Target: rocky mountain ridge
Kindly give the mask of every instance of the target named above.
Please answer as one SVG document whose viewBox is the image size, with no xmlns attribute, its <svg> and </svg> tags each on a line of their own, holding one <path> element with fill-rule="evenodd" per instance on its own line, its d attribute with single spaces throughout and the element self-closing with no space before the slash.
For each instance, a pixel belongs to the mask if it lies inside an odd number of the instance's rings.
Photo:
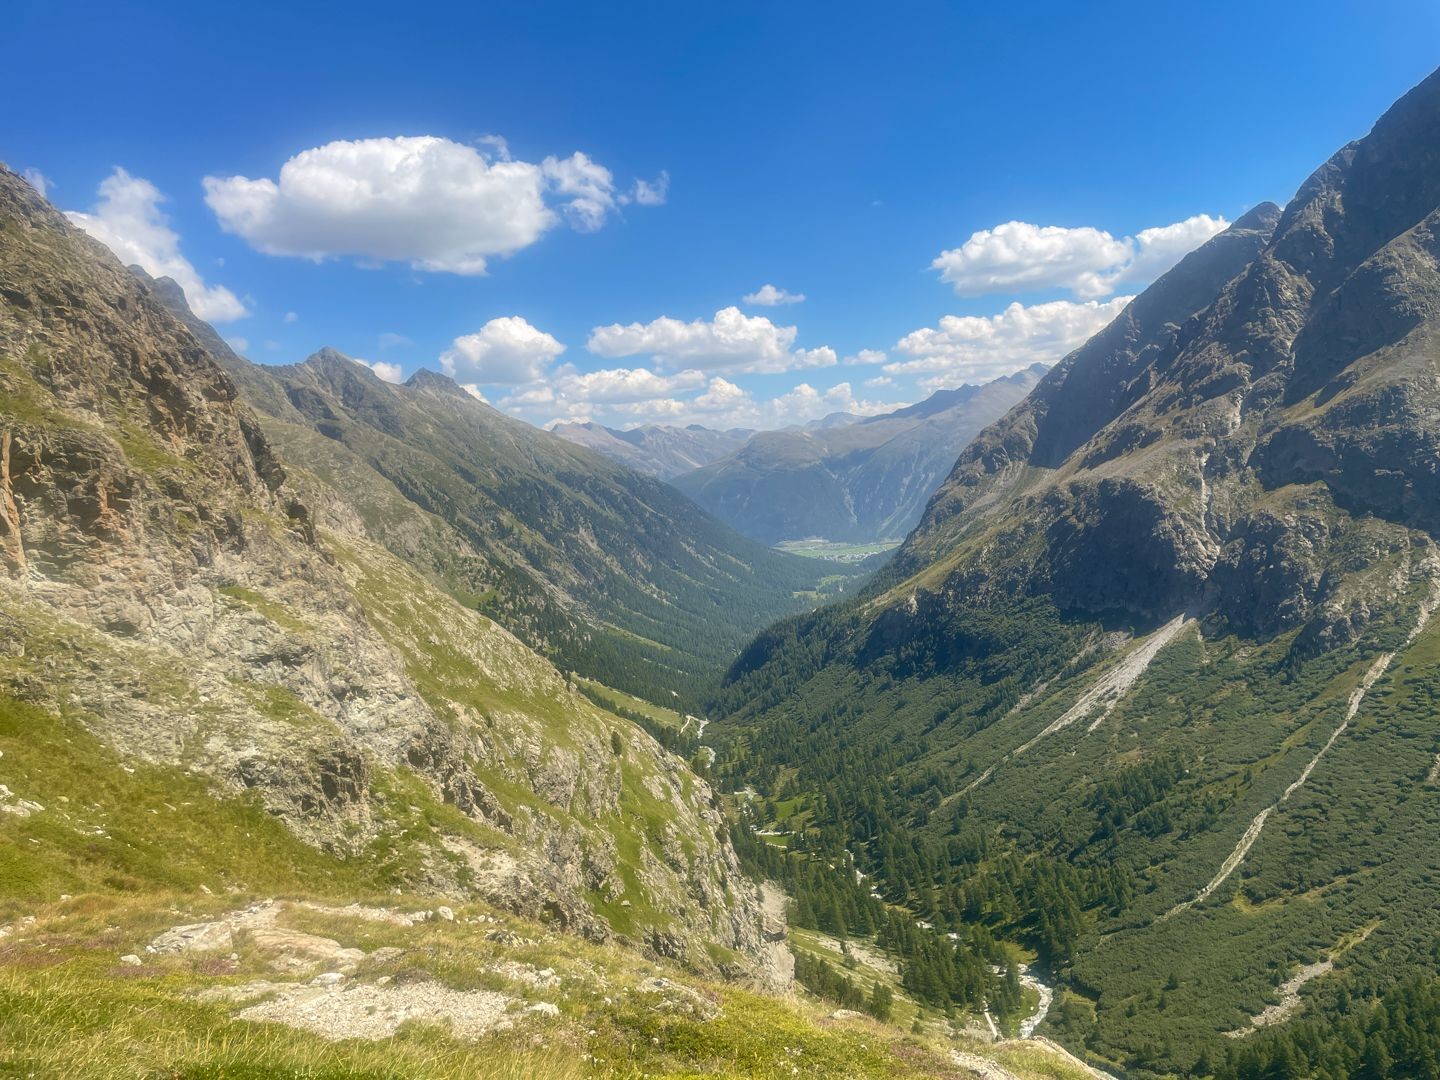
<svg viewBox="0 0 1440 1080">
<path fill-rule="evenodd" d="M 700 467 L 739 448 L 755 433 L 748 429 L 715 430 L 698 425 L 680 427 L 665 425 L 645 425 L 625 430 L 612 429 L 593 422 L 557 423 L 551 430 L 556 436 L 597 451 L 638 471 L 665 480 Z"/>
<path fill-rule="evenodd" d="M 952 468 L 957 455 L 979 431 L 1025 397 L 1045 371 L 1040 364 L 986 384 L 938 391 L 925 401 L 884 414 L 864 417 L 841 415 L 816 424 L 757 433 L 735 451 L 696 470 L 671 477 L 671 482 L 711 513 L 744 534 L 768 544 L 814 537 L 862 543 L 901 538 L 913 527 L 938 483 Z"/>
</svg>

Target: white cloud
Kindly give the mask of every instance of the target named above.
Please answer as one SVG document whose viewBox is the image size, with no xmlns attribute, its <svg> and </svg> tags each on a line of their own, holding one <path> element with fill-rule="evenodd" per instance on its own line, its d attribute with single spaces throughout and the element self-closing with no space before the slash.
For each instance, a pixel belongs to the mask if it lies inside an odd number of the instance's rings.
<svg viewBox="0 0 1440 1080">
<path fill-rule="evenodd" d="M 599 419 L 608 425 L 622 427 L 654 422 L 679 425 L 697 423 L 716 428 L 743 427 L 769 429 L 804 423 L 839 411 L 865 415 L 897 408 L 895 403 L 857 399 L 848 381 L 822 391 L 805 382 L 774 398 L 757 400 L 750 391 L 719 375 L 707 378 L 694 370 L 669 377 L 624 369 L 589 373 L 563 372 L 554 378 L 518 390 L 497 403 L 500 408 L 548 427 L 560 422 Z"/>
<path fill-rule="evenodd" d="M 664 316 L 647 323 L 617 324 L 592 329 L 586 346 L 590 352 L 610 359 L 650 354 L 669 367 L 702 366 L 744 372 L 779 372 L 806 367 L 821 367 L 836 364 L 836 353 L 830 348 L 791 350 L 798 330 L 795 326 L 777 326 L 764 316 L 747 316 L 733 306 L 718 311 L 712 320 L 699 319 L 687 322 Z"/>
<path fill-rule="evenodd" d="M 22 177 L 44 198 L 48 198 L 49 193 L 52 183 L 40 170 L 33 168 L 27 168 L 22 171 Z"/>
<path fill-rule="evenodd" d="M 392 332 L 382 332 L 378 338 L 378 346 L 382 349 L 386 349 L 415 344 L 411 339 L 404 335 Z"/>
<path fill-rule="evenodd" d="M 670 178 L 668 172 L 662 170 L 654 182 L 639 179 L 635 180 L 630 197 L 637 204 L 643 206 L 655 206 L 662 205 L 667 201 Z"/>
<path fill-rule="evenodd" d="M 827 346 L 822 346 L 814 349 L 797 349 L 792 355 L 795 361 L 792 367 L 808 369 L 835 366 L 838 362 L 838 357 L 834 349 Z"/>
<path fill-rule="evenodd" d="M 865 380 L 863 386 L 873 389 L 892 388 L 897 385 L 893 379 L 886 375 L 880 375 Z"/>
<path fill-rule="evenodd" d="M 520 316 L 492 318 L 477 332 L 455 338 L 450 348 L 441 355 L 440 362 L 445 372 L 453 377 L 464 375 L 479 384 L 524 384 L 541 378 L 550 362 L 564 352 L 565 346 L 552 336 L 534 327 Z"/>
<path fill-rule="evenodd" d="M 577 151 L 568 158 L 547 157 L 542 164 L 542 171 L 554 190 L 566 199 L 565 214 L 575 229 L 584 232 L 592 232 L 599 229 L 616 204 L 616 194 L 613 176 L 609 169 L 594 162 L 583 153 Z"/>
<path fill-rule="evenodd" d="M 890 375 L 930 375 L 921 385 L 927 389 L 993 379 L 1038 362 L 1053 364 L 1113 320 L 1133 297 L 1123 296 L 1103 302 L 1055 301 L 1026 307 L 1016 302 L 994 316 L 944 316 L 937 327 L 912 331 L 896 344 L 895 351 L 911 358 L 886 364 L 883 370 Z"/>
<path fill-rule="evenodd" d="M 249 340 L 243 337 L 236 336 L 225 339 L 227 345 L 236 353 L 242 355 L 248 351 L 250 346 Z"/>
<path fill-rule="evenodd" d="M 582 373 L 569 364 L 541 380 L 518 388 L 499 402 L 501 408 L 522 413 L 537 410 L 566 419 L 589 416 L 598 409 L 615 410 L 627 414 L 654 416 L 673 415 L 682 408 L 671 396 L 704 388 L 708 379 L 701 371 L 689 370 L 670 375 L 662 375 L 646 369 L 606 369 Z"/>
<path fill-rule="evenodd" d="M 461 388 L 477 400 L 485 404 L 489 404 L 488 400 L 482 392 L 479 386 L 473 383 L 461 384 Z"/>
<path fill-rule="evenodd" d="M 432 135 L 332 142 L 294 155 L 281 167 L 278 178 L 205 177 L 206 200 L 222 226 L 265 253 L 319 259 L 348 255 L 369 266 L 396 260 L 425 271 L 483 274 L 489 258 L 510 255 L 531 245 L 557 223 L 557 207 L 578 230 L 597 230 L 620 200 L 611 172 L 579 151 L 566 158 L 547 157 L 540 165 L 512 159 L 503 140 L 491 135 L 479 141 L 499 151 L 492 158 L 479 149 Z"/>
<path fill-rule="evenodd" d="M 848 366 L 857 366 L 881 364 L 889 360 L 885 351 L 872 349 L 861 349 L 857 353 L 845 357 L 842 362 Z"/>
<path fill-rule="evenodd" d="M 1127 282 L 1147 283 L 1161 276 L 1190 252 L 1230 225 L 1225 218 L 1200 214 L 1170 225 L 1144 229 L 1136 235 L 1136 256 L 1120 280 Z"/>
<path fill-rule="evenodd" d="M 293 311 L 289 311 L 284 314 L 283 321 L 287 326 L 293 324 L 299 321 L 299 317 L 297 313 Z"/>
<path fill-rule="evenodd" d="M 371 361 L 359 358 L 352 358 L 357 363 L 368 368 L 382 380 L 389 383 L 397 384 L 404 382 L 404 374 L 400 364 L 381 361 Z"/>
<path fill-rule="evenodd" d="M 475 138 L 474 143 L 478 146 L 485 146 L 491 148 L 495 157 L 502 162 L 512 160 L 508 142 L 504 137 L 497 134 L 488 134 Z"/>
<path fill-rule="evenodd" d="M 960 296 L 972 296 L 1005 291 L 1035 291 L 1056 288 L 1068 289 L 1081 299 L 1110 296 L 1120 284 L 1150 282 L 1165 272 L 1187 253 L 1229 225 L 1224 218 L 1200 214 L 1174 224 L 1143 230 L 1134 237 L 1115 238 L 1108 232 L 1090 227 L 1069 228 L 1014 221 L 974 233 L 961 247 L 942 252 L 931 264 Z"/>
<path fill-rule="evenodd" d="M 807 297 L 802 293 L 792 293 L 767 282 L 758 289 L 742 298 L 744 303 L 757 306 L 775 306 L 795 304 L 803 302 Z"/>
<path fill-rule="evenodd" d="M 557 393 L 560 397 L 588 403 L 631 403 L 644 401 L 679 392 L 698 389 L 706 384 L 706 377 L 701 371 L 689 370 L 667 376 L 658 374 L 646 369 L 605 369 L 582 374 L 572 368 L 559 373 L 553 380 Z"/>
<path fill-rule="evenodd" d="M 196 269 L 180 252 L 180 239 L 158 207 L 165 198 L 153 184 L 117 167 L 99 186 L 100 202 L 88 213 L 69 211 L 66 216 L 75 224 L 108 247 L 126 265 L 139 265 L 153 277 L 170 277 L 180 286 L 192 311 L 200 318 L 211 323 L 236 320 L 249 314 L 243 303 L 228 289 L 222 286 L 207 286 Z"/>
</svg>

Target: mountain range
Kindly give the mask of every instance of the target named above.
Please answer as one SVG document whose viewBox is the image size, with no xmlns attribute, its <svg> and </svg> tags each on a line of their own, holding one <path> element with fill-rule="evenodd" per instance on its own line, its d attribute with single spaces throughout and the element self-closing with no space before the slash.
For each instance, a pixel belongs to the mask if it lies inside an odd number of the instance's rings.
<svg viewBox="0 0 1440 1080">
<path fill-rule="evenodd" d="M 640 472 L 667 480 L 705 465 L 743 446 L 755 432 L 748 429 L 713 430 L 696 424 L 682 427 L 662 425 L 645 425 L 626 430 L 612 429 L 593 422 L 556 424 L 551 430 L 556 436 L 597 451 Z"/>
<path fill-rule="evenodd" d="M 862 417 L 843 415 L 813 425 L 757 433 L 736 450 L 691 471 L 672 476 L 669 481 L 707 511 L 745 535 L 767 544 L 817 537 L 839 542 L 870 542 L 902 538 L 915 526 L 930 496 L 973 437 L 1023 399 L 1046 370 L 1039 364 L 985 384 L 940 390 L 922 402 L 884 414 Z"/>
<path fill-rule="evenodd" d="M 978 926 L 1034 947 L 1062 983 L 1048 1027 L 1069 1045 L 1128 1075 L 1412 1075 L 1362 1070 L 1362 1054 L 1389 1061 L 1396 1039 L 1366 1041 L 1364 1008 L 1404 1001 L 1434 969 L 1437 860 L 1426 838 L 1438 827 L 1436 693 L 1440 429 L 1440 72 L 1314 172 L 1284 209 L 1262 203 L 1179 263 L 966 448 L 893 561 L 853 600 L 778 624 L 749 646 L 714 700 L 735 783 L 757 791 L 757 828 L 808 831 L 826 859 L 853 860 L 885 898 L 963 936 Z M 1317 1020 L 1294 1037 L 1268 1029 L 1303 1012 Z"/>
<path fill-rule="evenodd" d="M 563 668 L 663 703 L 690 693 L 697 680 L 721 669 L 757 625 L 813 602 L 820 582 L 833 568 L 773 551 L 736 534 L 664 483 L 500 413 L 445 376 L 422 368 L 403 385 L 388 384 L 363 365 L 329 348 L 290 366 L 258 365 L 238 355 L 190 311 L 178 286 L 167 279 L 152 283 L 165 303 L 200 339 L 260 413 L 261 424 L 287 460 L 347 495 L 379 540 L 449 593 L 496 620 Z"/>
<path fill-rule="evenodd" d="M 977 433 L 1020 401 L 1045 373 L 1045 365 L 1038 364 L 986 384 L 939 390 L 919 403 L 868 417 L 839 412 L 803 425 L 765 431 L 648 425 L 621 432 L 592 422 L 557 424 L 553 434 L 671 483 L 708 512 L 747 537 L 768 545 L 814 538 L 855 543 L 899 540 L 915 526 L 929 497 L 951 469 L 959 453 Z"/>
</svg>

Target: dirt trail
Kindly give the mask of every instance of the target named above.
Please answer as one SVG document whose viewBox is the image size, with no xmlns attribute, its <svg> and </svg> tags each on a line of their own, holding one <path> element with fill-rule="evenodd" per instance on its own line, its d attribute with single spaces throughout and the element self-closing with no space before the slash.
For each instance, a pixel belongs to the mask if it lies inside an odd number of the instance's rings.
<svg viewBox="0 0 1440 1080">
<path fill-rule="evenodd" d="M 1193 897 L 1176 905 L 1161 917 L 1162 921 L 1182 912 L 1207 899 L 1243 861 L 1259 837 L 1270 816 L 1306 783 L 1320 761 L 1346 730 L 1362 705 L 1369 690 L 1388 669 L 1397 654 L 1404 651 L 1421 633 L 1440 604 L 1440 582 L 1432 582 L 1431 595 L 1420 605 L 1417 621 L 1400 650 L 1380 655 L 1366 672 L 1360 683 L 1351 693 L 1344 718 L 1324 744 L 1311 758 L 1295 781 L 1291 783 L 1277 801 L 1257 814 L 1212 879 Z"/>
</svg>

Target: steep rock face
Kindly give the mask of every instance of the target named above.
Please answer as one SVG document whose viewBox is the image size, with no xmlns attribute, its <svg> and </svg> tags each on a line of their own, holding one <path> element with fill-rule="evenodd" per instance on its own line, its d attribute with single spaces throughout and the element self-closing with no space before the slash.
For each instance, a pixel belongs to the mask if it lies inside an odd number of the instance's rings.
<svg viewBox="0 0 1440 1080">
<path fill-rule="evenodd" d="M 1314 617 L 1334 623 L 1311 628 L 1322 639 L 1356 622 L 1327 604 L 1342 586 L 1329 557 L 1367 514 L 1392 522 L 1399 545 L 1405 528 L 1436 529 L 1440 391 L 1435 369 L 1440 293 L 1435 228 L 1440 197 L 1440 80 L 1432 77 L 1395 105 L 1368 137 L 1344 149 L 1312 176 L 1281 216 L 1262 206 L 1188 258 L 1131 305 L 1119 320 L 1056 368 L 1026 403 L 985 434 L 963 455 L 895 565 L 894 579 L 991 556 L 967 542 L 967 535 L 1035 527 L 1029 516 L 1042 515 L 1047 540 L 1023 555 L 1029 585 L 1077 611 L 1162 621 L 1186 605 L 1213 605 L 1216 617 L 1244 632 L 1280 632 Z M 1382 543 L 1369 563 L 1373 588 L 1384 592 Z M 1304 539 L 1277 539 L 1277 523 Z M 1254 588 L 1236 588 L 1241 567 Z"/>
<path fill-rule="evenodd" d="M 865 542 L 902 537 L 913 527 L 936 486 L 952 467 L 959 451 L 981 430 L 1023 398 L 1045 372 L 1041 364 L 987 384 L 940 391 L 920 403 L 885 414 L 861 418 L 842 416 L 801 428 L 757 433 L 740 449 L 697 470 L 674 477 L 672 482 L 712 513 L 745 534 L 766 543 L 817 537 L 840 541 Z"/>
<path fill-rule="evenodd" d="M 733 950 L 738 969 L 763 953 L 757 893 L 741 876 L 709 788 L 644 733 L 588 702 L 551 666 L 486 618 L 457 604 L 379 544 L 349 498 L 304 470 L 286 469 L 229 377 L 145 284 L 70 225 L 13 173 L 0 171 L 0 524 L 5 649 L 0 650 L 0 700 L 22 700 L 84 726 L 126 757 L 199 772 L 230 798 L 252 797 L 309 843 L 388 866 L 397 884 L 485 896 L 597 939 L 618 933 L 653 950 L 711 967 L 710 943 Z"/>
</svg>

